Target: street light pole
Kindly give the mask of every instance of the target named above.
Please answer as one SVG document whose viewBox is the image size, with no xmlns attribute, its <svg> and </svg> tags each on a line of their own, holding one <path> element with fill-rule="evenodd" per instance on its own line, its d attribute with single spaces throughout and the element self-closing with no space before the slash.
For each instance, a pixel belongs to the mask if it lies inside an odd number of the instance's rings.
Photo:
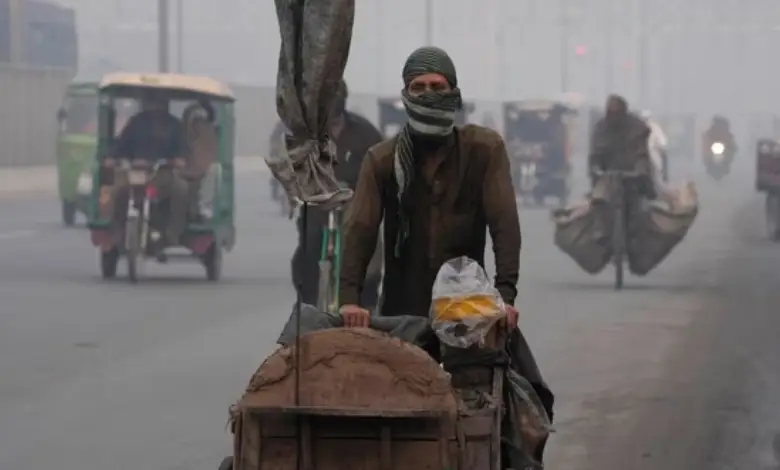
<svg viewBox="0 0 780 470">
<path fill-rule="evenodd" d="M 647 92 L 648 91 L 647 82 L 648 78 L 647 75 L 649 71 L 648 62 L 648 22 L 645 16 L 648 12 L 643 1 L 639 0 L 639 12 L 638 23 L 639 39 L 637 72 L 639 101 L 645 107 L 649 107 Z"/>
<path fill-rule="evenodd" d="M 425 44 L 428 46 L 433 46 L 433 0 L 426 0 L 425 29 Z"/>
<path fill-rule="evenodd" d="M 169 43 L 169 0 L 158 0 L 158 68 L 160 72 L 165 73 L 170 71 L 170 61 L 169 54 L 170 50 Z"/>
<path fill-rule="evenodd" d="M 184 73 L 184 33 L 183 28 L 184 18 L 183 16 L 184 0 L 176 0 L 176 27 L 177 39 L 176 43 L 177 47 L 176 55 L 177 65 L 177 73 Z"/>
<path fill-rule="evenodd" d="M 569 81 L 570 41 L 570 33 L 569 28 L 570 24 L 569 17 L 569 2 L 566 0 L 559 0 L 560 16 L 561 38 L 560 60 L 561 74 L 561 92 L 565 93 L 569 92 Z"/>
</svg>

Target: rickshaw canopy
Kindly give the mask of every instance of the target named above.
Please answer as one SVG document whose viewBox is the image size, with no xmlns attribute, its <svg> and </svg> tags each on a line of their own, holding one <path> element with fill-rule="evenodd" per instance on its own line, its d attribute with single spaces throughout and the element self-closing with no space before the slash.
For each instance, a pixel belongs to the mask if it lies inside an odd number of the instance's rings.
<svg viewBox="0 0 780 470">
<path fill-rule="evenodd" d="M 120 72 L 105 75 L 98 86 L 101 91 L 120 94 L 137 89 L 155 89 L 172 93 L 182 92 L 207 96 L 213 99 L 225 101 L 235 101 L 234 94 L 228 85 L 210 77 L 167 73 L 136 73 Z"/>
</svg>

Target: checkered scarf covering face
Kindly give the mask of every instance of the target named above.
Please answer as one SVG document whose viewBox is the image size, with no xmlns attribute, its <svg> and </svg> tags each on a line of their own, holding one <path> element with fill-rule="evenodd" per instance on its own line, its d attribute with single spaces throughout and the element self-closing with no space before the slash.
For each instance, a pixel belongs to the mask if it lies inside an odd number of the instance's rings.
<svg viewBox="0 0 780 470">
<path fill-rule="evenodd" d="M 457 87 L 457 79 L 454 65 L 448 55 L 441 49 L 430 47 L 417 49 L 409 58 L 403 70 L 403 77 L 406 87 L 417 77 L 430 73 L 437 73 L 443 75 L 453 88 L 445 93 L 430 91 L 417 95 L 411 95 L 406 88 L 402 93 L 402 101 L 408 117 L 407 123 L 400 131 L 396 141 L 394 160 L 394 173 L 398 188 L 399 230 L 394 251 L 396 258 L 400 256 L 401 249 L 409 237 L 410 225 L 408 213 L 411 201 L 408 200 L 410 187 L 415 177 L 415 167 L 412 134 L 443 137 L 449 135 L 453 132 L 456 112 L 462 108 L 461 92 Z"/>
</svg>

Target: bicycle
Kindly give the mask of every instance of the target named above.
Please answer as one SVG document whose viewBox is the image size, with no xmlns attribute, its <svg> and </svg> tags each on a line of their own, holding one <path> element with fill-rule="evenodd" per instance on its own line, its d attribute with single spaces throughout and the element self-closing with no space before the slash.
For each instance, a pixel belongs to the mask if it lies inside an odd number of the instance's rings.
<svg viewBox="0 0 780 470">
<path fill-rule="evenodd" d="M 319 265 L 318 303 L 317 307 L 321 311 L 336 314 L 339 310 L 339 302 L 340 274 L 342 262 L 342 241 L 341 222 L 342 208 L 337 208 L 328 212 L 328 225 L 323 229 Z"/>
<path fill-rule="evenodd" d="M 628 235 L 627 218 L 629 207 L 633 199 L 626 196 L 626 181 L 641 179 L 646 175 L 636 171 L 614 170 L 595 170 L 594 174 L 600 178 L 605 178 L 609 194 L 607 202 L 609 210 L 611 224 L 612 262 L 615 269 L 615 275 L 614 286 L 615 290 L 622 290 L 624 282 L 624 269 Z"/>
</svg>

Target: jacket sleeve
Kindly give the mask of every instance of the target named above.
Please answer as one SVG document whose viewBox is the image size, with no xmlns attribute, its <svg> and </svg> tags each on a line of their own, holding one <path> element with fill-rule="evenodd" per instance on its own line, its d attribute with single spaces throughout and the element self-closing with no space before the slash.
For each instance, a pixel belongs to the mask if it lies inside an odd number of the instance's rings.
<svg viewBox="0 0 780 470">
<path fill-rule="evenodd" d="M 376 248 L 380 224 L 383 216 L 382 183 L 371 151 L 369 151 L 362 163 L 353 199 L 347 213 L 345 222 L 344 245 L 340 278 L 340 291 L 339 298 L 342 305 L 359 304 L 360 296 L 369 263 Z"/>
<path fill-rule="evenodd" d="M 495 286 L 506 303 L 513 305 L 517 294 L 517 285 L 519 274 L 519 262 L 521 246 L 521 234 L 516 199 L 511 179 L 510 166 L 505 145 L 501 139 L 495 144 L 490 153 L 483 185 L 483 205 L 494 250 L 496 269 Z"/>
</svg>

